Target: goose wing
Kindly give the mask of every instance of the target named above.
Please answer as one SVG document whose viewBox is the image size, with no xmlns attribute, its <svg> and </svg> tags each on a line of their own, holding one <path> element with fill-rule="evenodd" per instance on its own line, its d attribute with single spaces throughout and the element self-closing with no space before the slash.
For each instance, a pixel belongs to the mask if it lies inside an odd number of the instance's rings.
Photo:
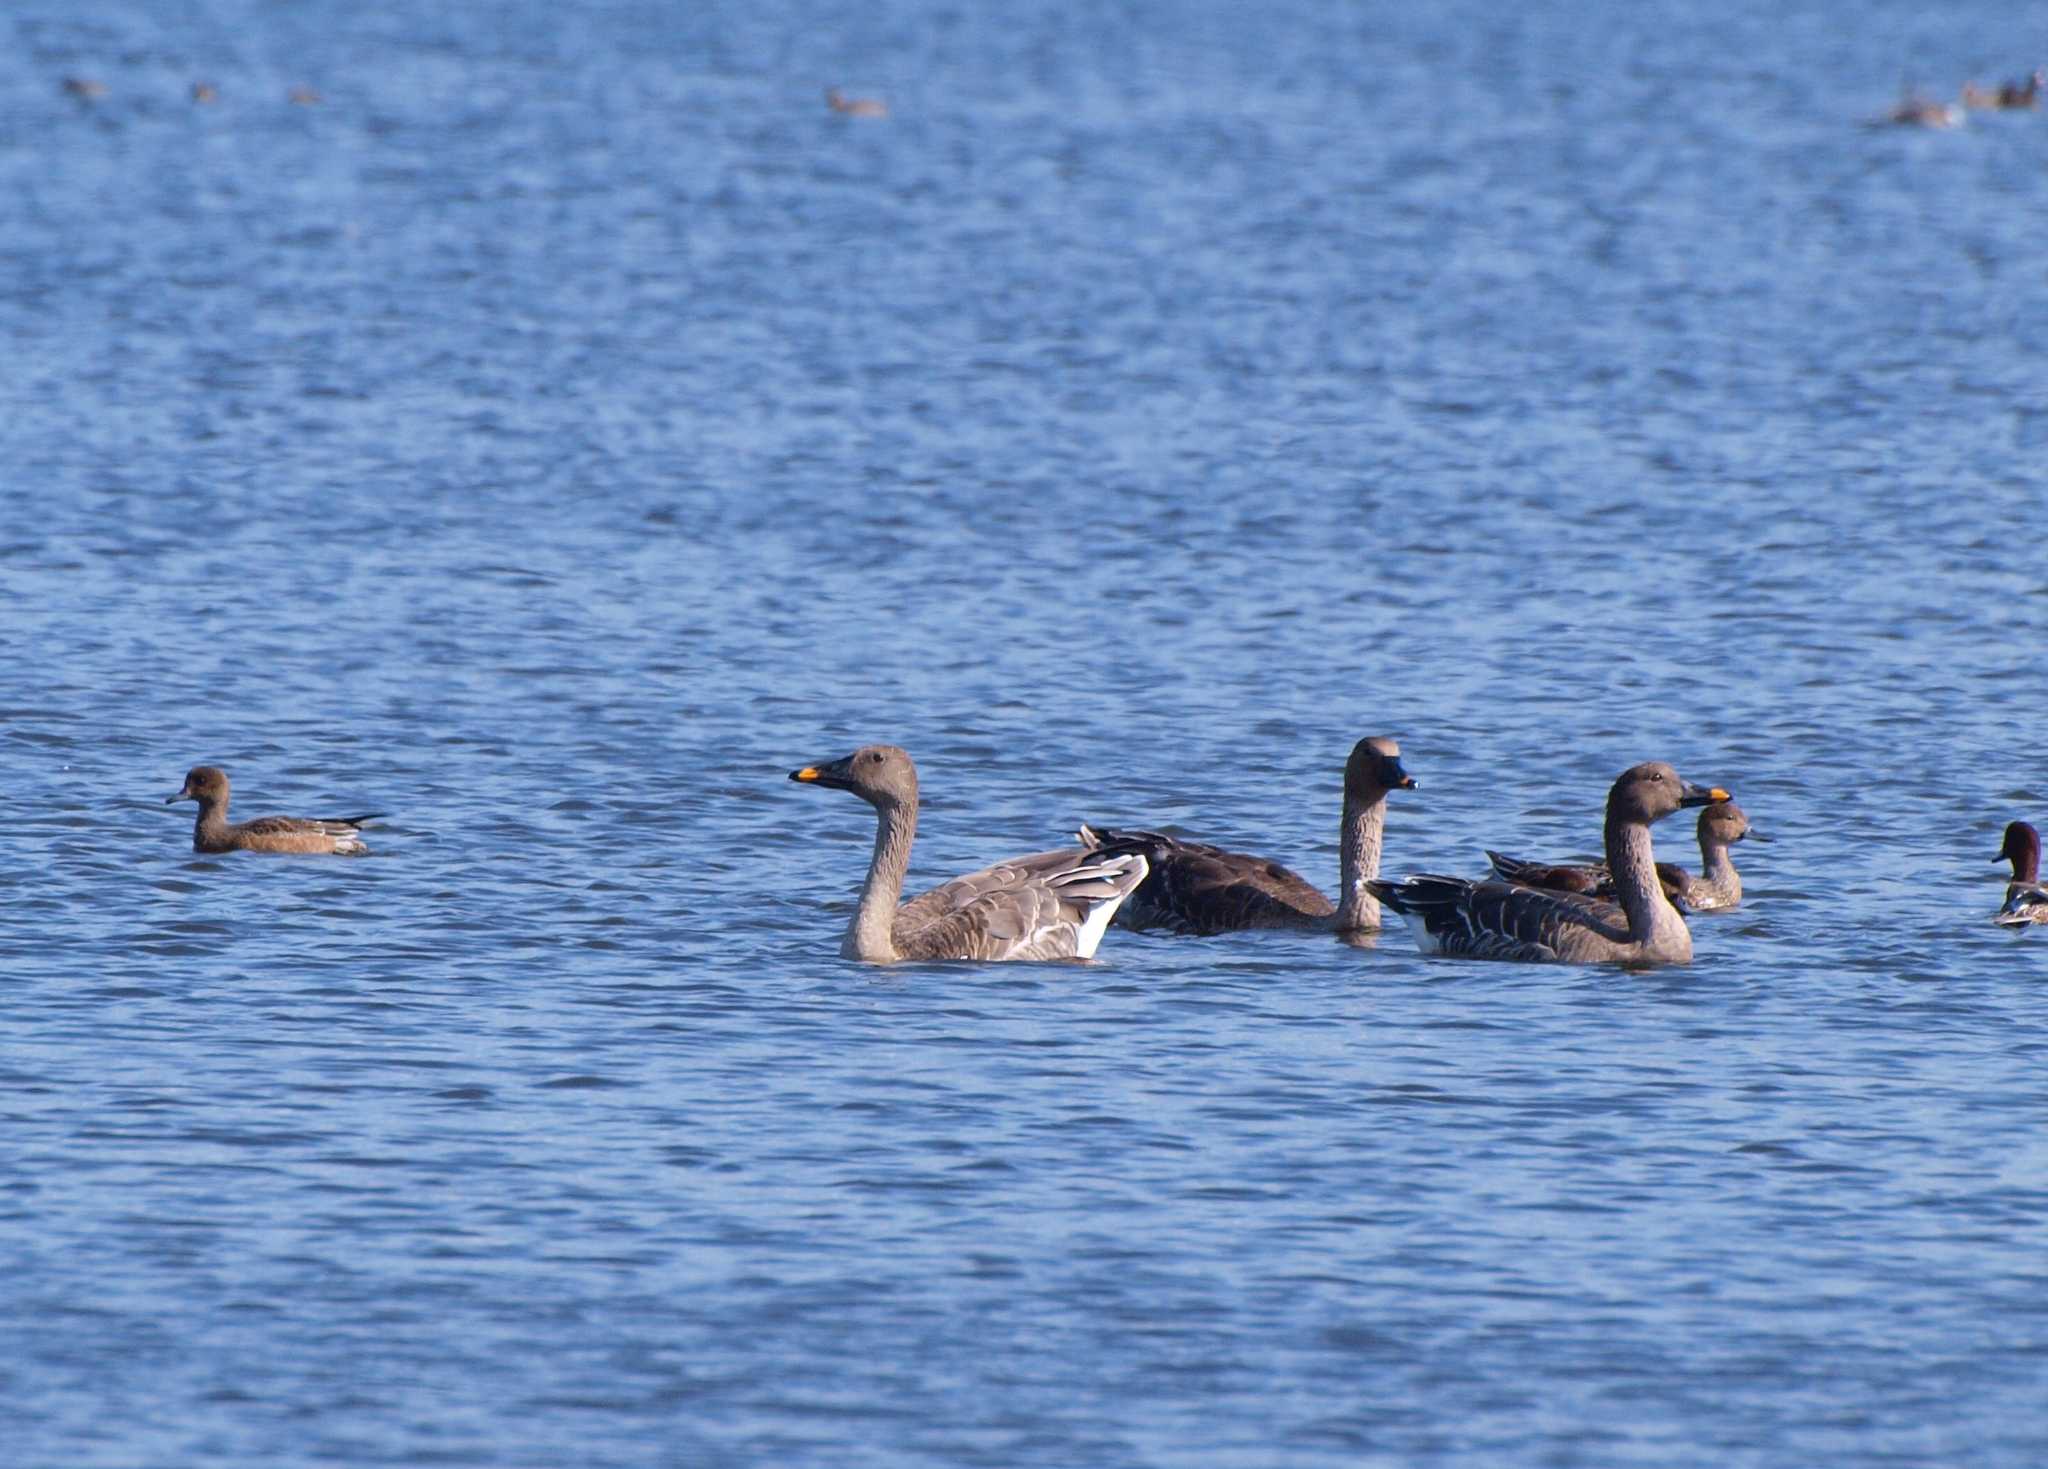
<svg viewBox="0 0 2048 1469">
<path fill-rule="evenodd" d="M 1612 877 L 1606 863 L 1544 863 L 1512 856 L 1488 849 L 1485 854 L 1495 874 L 1503 881 L 1543 889 L 1592 895 L 1612 891 Z"/>
<path fill-rule="evenodd" d="M 1144 855 L 1151 872 L 1117 915 L 1122 926 L 1204 936 L 1241 929 L 1308 925 L 1334 915 L 1336 906 L 1307 880 L 1275 861 L 1150 831 L 1082 825 L 1078 834 L 1083 846 L 1104 852 L 1129 852 Z"/>
<path fill-rule="evenodd" d="M 1574 947 L 1574 940 L 1590 933 L 1623 944 L 1630 940 L 1626 916 L 1618 906 L 1597 898 L 1530 887 L 1502 881 L 1424 875 L 1401 881 L 1372 880 L 1367 885 L 1376 898 L 1405 917 L 1423 953 L 1465 957 L 1549 962 L 1564 959 Z"/>
<path fill-rule="evenodd" d="M 1611 899 L 1616 894 L 1611 871 L 1606 863 L 1544 863 L 1515 857 L 1488 849 L 1485 854 L 1495 874 L 1503 881 L 1552 891 L 1572 893 Z M 1667 898 L 1676 901 L 1686 898 L 1693 884 L 1692 875 L 1676 864 L 1657 862 L 1656 869 Z"/>
<path fill-rule="evenodd" d="M 892 938 L 905 958 L 1013 959 L 1091 957 L 1118 905 L 1142 882 L 1147 869 L 1143 855 L 1065 849 L 1015 858 L 954 879 L 913 898 L 897 911 Z"/>
</svg>

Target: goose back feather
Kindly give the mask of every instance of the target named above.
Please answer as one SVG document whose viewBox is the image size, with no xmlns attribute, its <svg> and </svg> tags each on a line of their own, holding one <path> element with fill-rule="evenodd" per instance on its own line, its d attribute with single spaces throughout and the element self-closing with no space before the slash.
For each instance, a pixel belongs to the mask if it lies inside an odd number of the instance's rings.
<svg viewBox="0 0 2048 1469">
<path fill-rule="evenodd" d="M 1729 800 L 1726 791 L 1695 786 L 1661 761 L 1631 767 L 1616 780 L 1608 796 L 1604 846 L 1616 887 L 1615 900 L 1542 889 L 1496 879 L 1478 881 L 1430 874 L 1396 882 L 1374 880 L 1370 885 L 1378 898 L 1406 918 L 1422 952 L 1455 957 L 1574 963 L 1689 963 L 1692 951 L 1690 931 L 1657 880 L 1649 825 L 1678 809 Z"/>
<path fill-rule="evenodd" d="M 1340 841 L 1340 894 L 1335 902 L 1294 871 L 1271 859 L 1149 830 L 1083 825 L 1078 834 L 1082 846 L 1101 851 L 1142 854 L 1150 872 L 1117 915 L 1123 926 L 1199 936 L 1250 929 L 1286 928 L 1344 932 L 1379 927 L 1380 912 L 1365 883 L 1378 873 L 1387 793 L 1418 785 L 1402 766 L 1398 742 L 1384 736 L 1358 740 L 1346 763 Z"/>
</svg>

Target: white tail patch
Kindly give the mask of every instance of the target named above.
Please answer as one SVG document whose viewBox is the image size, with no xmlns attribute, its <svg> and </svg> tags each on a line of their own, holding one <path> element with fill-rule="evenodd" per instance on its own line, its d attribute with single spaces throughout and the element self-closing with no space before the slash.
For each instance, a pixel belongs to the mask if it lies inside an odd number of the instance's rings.
<svg viewBox="0 0 2048 1469">
<path fill-rule="evenodd" d="M 1431 931 L 1425 919 L 1421 914 L 1412 911 L 1401 914 L 1417 942 L 1420 952 L 1426 955 L 1442 954 L 1443 948 L 1440 936 Z"/>
</svg>

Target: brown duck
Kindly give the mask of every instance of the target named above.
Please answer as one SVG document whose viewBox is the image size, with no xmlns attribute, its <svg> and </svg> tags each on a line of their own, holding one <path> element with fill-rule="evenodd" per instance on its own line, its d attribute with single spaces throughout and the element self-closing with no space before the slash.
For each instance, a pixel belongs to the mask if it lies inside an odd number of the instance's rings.
<svg viewBox="0 0 2048 1469">
<path fill-rule="evenodd" d="M 199 766 L 190 770 L 180 791 L 167 799 L 166 805 L 187 799 L 199 803 L 194 832 L 194 850 L 205 854 L 243 850 L 309 854 L 359 855 L 369 851 L 358 828 L 384 813 L 334 819 L 317 819 L 271 816 L 234 824 L 226 820 L 231 790 L 227 774 L 217 767 Z"/>
</svg>

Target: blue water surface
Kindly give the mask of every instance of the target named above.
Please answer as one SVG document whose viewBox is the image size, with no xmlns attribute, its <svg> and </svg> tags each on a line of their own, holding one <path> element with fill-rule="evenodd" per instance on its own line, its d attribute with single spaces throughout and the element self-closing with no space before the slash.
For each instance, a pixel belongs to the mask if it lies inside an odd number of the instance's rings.
<svg viewBox="0 0 2048 1469">
<path fill-rule="evenodd" d="M 2048 448 L 2048 113 L 1974 113 L 1955 131 L 1870 127 L 1908 85 L 1945 98 L 2048 61 L 2048 35 L 2007 6 L 1275 4 L 386 4 L 25 0 L 0 21 L 0 764 L 14 797 L 0 924 L 0 1457 L 13 1466 L 1328 1466 L 2039 1465 L 2048 1459 L 2048 937 L 1994 929 L 2006 821 L 2048 823 L 2042 465 Z M 1695 964 L 1651 973 L 1426 961 L 1399 930 L 1357 947 L 1286 933 L 1189 941 L 1113 932 L 1092 965 L 859 967 L 837 956 L 873 828 L 866 807 L 783 776 L 881 739 L 915 752 L 926 797 L 913 883 L 1060 843 L 1080 820 L 1164 825 L 1273 856 L 1334 887 L 1339 770 L 1356 738 L 1387 733 L 1422 785 L 1392 801 L 1388 870 L 1477 872 L 1481 850 L 1588 853 L 1615 772 L 1650 757 L 1732 790 L 1773 845 L 1742 848 L 1743 908 L 1695 921 Z M 231 771 L 239 816 L 387 811 L 363 860 L 196 856 L 174 790 L 196 762 Z M 886 118 L 834 113 L 825 88 L 886 101 Z"/>
</svg>

